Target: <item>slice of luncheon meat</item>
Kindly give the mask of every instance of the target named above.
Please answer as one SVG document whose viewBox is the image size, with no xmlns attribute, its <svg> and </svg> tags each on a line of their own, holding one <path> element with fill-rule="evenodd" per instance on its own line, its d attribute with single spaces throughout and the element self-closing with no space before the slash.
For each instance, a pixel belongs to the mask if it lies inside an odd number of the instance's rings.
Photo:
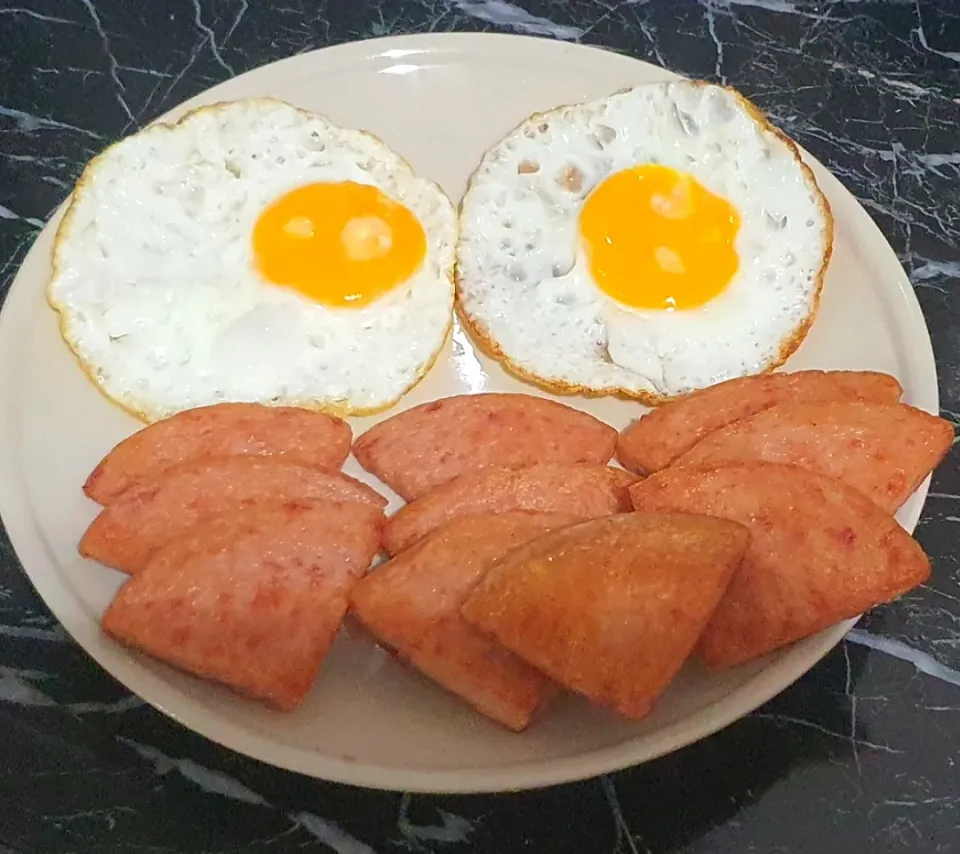
<svg viewBox="0 0 960 854">
<path fill-rule="evenodd" d="M 403 659 L 489 717 L 516 732 L 525 728 L 538 710 L 555 694 L 555 686 L 544 676 L 464 621 L 459 610 L 470 591 L 494 563 L 515 548 L 551 530 L 581 521 L 576 516 L 513 512 L 500 515 L 480 515 L 453 520 L 365 577 L 352 591 L 351 611 L 375 635 Z"/>
<path fill-rule="evenodd" d="M 439 526 L 455 518 L 488 513 L 501 513 L 517 510 L 568 514 L 585 518 L 593 518 L 632 509 L 627 489 L 638 477 L 621 469 L 600 465 L 535 465 L 519 469 L 486 469 L 462 475 L 436 488 L 401 509 L 388 520 L 384 536 L 384 547 L 392 556 L 411 545 Z"/>
<path fill-rule="evenodd" d="M 706 467 L 745 460 L 761 460 L 795 465 L 841 480 L 860 491 L 888 512 L 894 513 L 943 458 L 952 445 L 955 430 L 949 421 L 904 404 L 882 404 L 859 402 L 831 402 L 822 404 L 796 403 L 780 404 L 733 423 L 707 436 L 685 454 L 673 462 L 672 466 Z"/>
<path fill-rule="evenodd" d="M 277 456 L 316 468 L 339 470 L 350 451 L 352 432 L 347 422 L 334 416 L 293 407 L 274 407 L 251 403 L 224 403 L 184 411 L 143 428 L 122 441 L 108 453 L 89 476 L 83 487 L 86 494 L 98 503 L 106 504 L 131 486 L 149 481 L 168 468 L 190 461 L 222 456 L 241 455 Z"/>
<path fill-rule="evenodd" d="M 931 569 L 922 549 L 893 518 L 855 489 L 838 480 L 791 465 L 752 461 L 702 469 L 670 466 L 630 488 L 638 511 L 703 513 L 740 522 L 751 531 L 744 560 L 698 642 L 698 655 L 712 668 L 723 668 L 749 661 L 903 594 L 927 578 Z"/>
<path fill-rule="evenodd" d="M 421 497 L 432 488 L 464 473 L 488 467 L 513 468 L 542 463 L 567 464 L 588 463 L 603 464 L 611 460 L 617 441 L 617 433 L 612 427 L 584 412 L 554 401 L 526 394 L 485 393 L 450 397 L 423 404 L 398 414 L 372 427 L 355 441 L 353 451 L 360 464 L 408 501 Z"/>
<path fill-rule="evenodd" d="M 780 403 L 793 402 L 821 403 L 832 401 L 863 401 L 881 403 L 895 403 L 903 392 L 900 383 L 891 375 L 869 371 L 826 371 L 810 370 L 737 378 L 695 392 L 661 406 L 641 417 L 621 432 L 616 451 L 618 461 L 631 471 L 652 472 L 664 467 L 710 433 L 728 424 Z"/>
<path fill-rule="evenodd" d="M 364 504 L 321 501 L 262 506 L 216 517 L 203 523 L 156 554 L 146 567 L 122 586 L 101 620 L 103 631 L 120 642 L 192 674 L 227 685 L 237 691 L 286 711 L 297 706 L 308 692 L 343 620 L 352 588 L 369 566 L 379 546 L 380 511 Z"/>
<path fill-rule="evenodd" d="M 466 599 L 461 611 L 464 618 L 558 683 L 634 720 L 645 716 L 684 663 L 739 565 L 750 536 L 745 528 L 733 521 L 689 514 L 624 513 L 553 531 L 511 552 L 490 569 Z"/>
<path fill-rule="evenodd" d="M 217 457 L 190 462 L 165 471 L 148 483 L 132 487 L 102 509 L 80 541 L 79 550 L 82 555 L 127 573 L 138 572 L 162 546 L 202 520 L 232 510 L 239 510 L 263 503 L 288 500 L 317 499 L 363 503 L 378 508 L 386 506 L 386 500 L 366 484 L 340 473 L 302 466 L 279 457 L 248 456 Z"/>
</svg>

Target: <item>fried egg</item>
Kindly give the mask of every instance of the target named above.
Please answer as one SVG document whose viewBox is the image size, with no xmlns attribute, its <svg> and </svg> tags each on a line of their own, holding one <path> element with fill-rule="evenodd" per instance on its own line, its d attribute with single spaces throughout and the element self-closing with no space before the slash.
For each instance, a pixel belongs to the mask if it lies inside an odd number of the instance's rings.
<svg viewBox="0 0 960 854">
<path fill-rule="evenodd" d="M 625 395 L 652 404 L 731 378 L 763 372 L 781 364 L 802 341 L 815 313 L 832 245 L 833 226 L 828 204 L 793 143 L 766 121 L 756 108 L 732 90 L 692 81 L 644 85 L 588 103 L 532 116 L 487 152 L 471 180 L 461 206 L 457 264 L 457 309 L 482 344 L 511 371 L 553 391 Z"/>
<path fill-rule="evenodd" d="M 348 413 L 374 412 L 393 404 L 429 370 L 449 331 L 452 320 L 456 211 L 439 187 L 416 176 L 399 156 L 369 133 L 341 128 L 322 117 L 277 101 L 261 99 L 218 104 L 191 112 L 175 125 L 156 124 L 116 144 L 94 159 L 83 173 L 57 235 L 48 298 L 60 315 L 61 332 L 88 374 L 110 398 L 149 421 L 189 408 L 228 400 L 299 405 Z"/>
</svg>

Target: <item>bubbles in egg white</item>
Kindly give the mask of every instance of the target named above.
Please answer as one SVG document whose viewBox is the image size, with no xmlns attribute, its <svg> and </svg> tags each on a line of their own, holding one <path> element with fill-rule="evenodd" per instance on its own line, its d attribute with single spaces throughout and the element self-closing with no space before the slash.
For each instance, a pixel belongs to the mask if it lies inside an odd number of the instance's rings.
<svg viewBox="0 0 960 854">
<path fill-rule="evenodd" d="M 557 389 L 629 394 L 652 403 L 737 376 L 756 373 L 779 364 L 801 340 L 815 308 L 832 241 L 832 222 L 826 202 L 794 148 L 754 114 L 737 94 L 720 87 L 683 81 L 645 85 L 592 102 L 532 116 L 488 152 L 470 183 L 461 207 L 457 274 L 459 307 L 474 329 L 513 369 Z M 638 164 L 660 164 L 695 177 L 706 189 L 727 199 L 740 214 L 742 224 L 735 244 L 740 268 L 723 293 L 699 308 L 672 311 L 636 309 L 612 300 L 592 280 L 580 243 L 578 216 L 585 198 L 605 177 Z"/>
<path fill-rule="evenodd" d="M 324 117 L 265 99 L 220 104 L 191 113 L 177 125 L 154 125 L 106 150 L 85 170 L 57 238 L 49 299 L 60 313 L 62 332 L 86 369 L 107 394 L 131 410 L 153 419 L 187 408 L 228 400 L 286 403 L 360 411 L 381 409 L 396 400 L 425 373 L 444 341 L 451 324 L 456 213 L 441 189 L 415 176 L 404 161 L 371 134 L 336 127 Z M 310 182 L 369 183 L 408 208 L 420 222 L 427 237 L 426 255 L 416 274 L 381 298 L 363 307 L 334 309 L 262 280 L 252 257 L 251 232 L 265 206 L 292 189 Z"/>
</svg>

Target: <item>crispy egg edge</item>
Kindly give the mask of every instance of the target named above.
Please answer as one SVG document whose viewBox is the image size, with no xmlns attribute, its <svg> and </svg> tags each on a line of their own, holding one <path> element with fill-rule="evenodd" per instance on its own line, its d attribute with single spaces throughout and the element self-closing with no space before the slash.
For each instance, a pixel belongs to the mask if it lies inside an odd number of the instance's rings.
<svg viewBox="0 0 960 854">
<path fill-rule="evenodd" d="M 772 124 L 761 110 L 733 87 L 714 84 L 701 80 L 665 81 L 683 82 L 696 87 L 721 89 L 731 94 L 763 131 L 783 143 L 799 167 L 823 217 L 826 241 L 821 265 L 815 277 L 815 288 L 811 308 L 805 318 L 781 344 L 777 354 L 753 375 L 768 374 L 782 365 L 799 347 L 807 335 L 817 315 L 824 281 L 833 251 L 835 231 L 832 210 L 811 169 L 802 159 L 798 146 L 792 139 Z M 620 387 L 599 389 L 540 376 L 529 371 L 508 357 L 487 328 L 479 319 L 471 316 L 462 299 L 463 281 L 460 275 L 460 241 L 458 236 L 457 249 L 455 310 L 463 326 L 485 354 L 496 360 L 507 373 L 544 391 L 556 395 L 595 398 L 611 397 L 636 401 L 647 406 L 654 407 L 685 396 L 660 394 L 633 390 Z M 646 86 L 663 84 L 653 83 L 624 88 L 603 97 L 574 104 L 563 104 L 545 112 L 536 112 L 525 118 L 489 148 L 468 180 L 466 189 L 457 209 L 458 220 L 473 188 L 474 182 L 493 150 L 504 140 L 526 126 L 563 113 L 571 109 L 584 106 Z"/>
<path fill-rule="evenodd" d="M 116 147 L 139 135 L 171 132 L 194 116 L 207 112 L 214 112 L 237 103 L 278 105 L 292 108 L 305 117 L 318 117 L 334 125 L 325 115 L 299 107 L 283 100 L 269 97 L 259 97 L 229 101 L 219 101 L 189 110 L 175 122 L 155 121 L 136 133 L 113 142 L 86 164 L 70 195 L 69 202 L 56 232 L 50 257 L 51 269 L 45 288 L 46 301 L 57 314 L 59 332 L 87 379 L 106 400 L 142 422 L 150 424 L 174 414 L 138 407 L 132 403 L 113 396 L 97 378 L 96 367 L 80 356 L 77 343 L 67 330 L 69 308 L 54 297 L 53 283 L 60 273 L 60 243 L 66 239 L 77 205 L 87 187 L 94 179 L 99 163 Z M 390 409 L 422 381 L 435 365 L 452 332 L 454 314 L 451 310 L 445 331 L 437 347 L 413 381 L 394 398 L 381 406 L 366 408 L 353 408 L 334 401 L 290 398 L 260 403 L 272 406 L 291 406 L 341 417 L 362 417 L 375 415 Z M 459 210 L 439 185 L 416 174 L 407 160 L 395 152 L 379 137 L 363 128 L 357 131 L 372 139 L 394 154 L 411 175 L 432 187 L 449 205 L 454 217 L 454 257 L 446 275 L 452 300 L 456 301 L 456 245 L 459 239 Z"/>
</svg>

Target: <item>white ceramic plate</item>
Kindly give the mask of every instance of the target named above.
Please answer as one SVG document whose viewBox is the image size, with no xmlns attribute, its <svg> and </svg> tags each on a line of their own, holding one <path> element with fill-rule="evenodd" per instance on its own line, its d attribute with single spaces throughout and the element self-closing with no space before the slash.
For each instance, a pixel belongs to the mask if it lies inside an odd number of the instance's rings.
<svg viewBox="0 0 960 854">
<path fill-rule="evenodd" d="M 99 635 L 98 619 L 121 580 L 120 574 L 78 558 L 75 544 L 96 510 L 79 489 L 88 472 L 110 447 L 139 426 L 91 387 L 59 336 L 55 316 L 43 299 L 57 217 L 43 231 L 21 269 L 0 316 L 0 512 L 17 552 L 37 590 L 73 637 L 110 673 L 142 697 L 189 728 L 236 750 L 272 764 L 327 779 L 380 788 L 460 792 L 527 788 L 580 778 L 649 760 L 708 735 L 744 715 L 791 684 L 838 642 L 852 623 L 843 623 L 765 660 L 718 676 L 690 666 L 681 674 L 646 721 L 634 725 L 570 696 L 522 736 L 505 732 L 347 631 L 339 638 L 309 699 L 295 714 L 278 714 L 120 648 Z M 238 77 L 179 107 L 173 115 L 210 101 L 267 94 L 325 113 L 341 125 L 369 128 L 457 200 L 484 149 L 531 112 L 604 94 L 632 84 L 670 78 L 669 72 L 613 53 L 541 40 L 506 36 L 446 35 L 405 37 L 349 44 L 293 58 Z M 786 368 L 874 369 L 895 374 L 905 387 L 905 401 L 935 413 L 939 406 L 931 345 L 918 304 L 895 255 L 860 205 L 816 162 L 816 173 L 837 219 L 836 246 L 816 324 Z M 430 375 L 393 411 L 442 396 L 487 390 L 534 392 L 477 353 L 459 328 Z M 635 403 L 572 401 L 620 428 L 640 412 Z M 899 519 L 912 531 L 922 507 L 927 485 L 904 506 Z M 356 433 L 375 419 L 356 420 Z M 363 475 L 351 460 L 348 472 Z"/>
</svg>

